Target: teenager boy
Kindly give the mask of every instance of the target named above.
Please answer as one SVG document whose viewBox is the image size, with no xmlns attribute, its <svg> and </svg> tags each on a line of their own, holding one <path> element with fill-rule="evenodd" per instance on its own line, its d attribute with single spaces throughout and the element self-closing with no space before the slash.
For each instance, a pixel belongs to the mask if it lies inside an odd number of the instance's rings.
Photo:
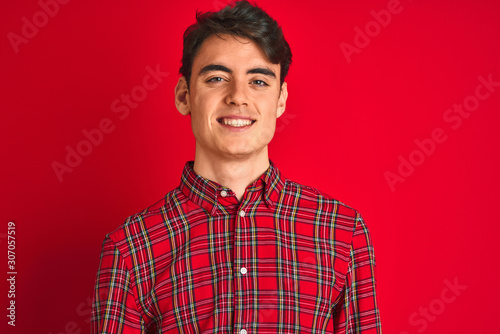
<svg viewBox="0 0 500 334">
<path fill-rule="evenodd" d="M 369 232 L 359 213 L 313 188 L 286 179 L 268 156 L 268 145 L 274 134 L 277 119 L 285 110 L 288 93 L 285 79 L 292 56 L 289 46 L 276 22 L 258 7 L 242 0 L 215 13 L 197 14 L 197 23 L 186 29 L 180 79 L 175 89 L 175 103 L 181 114 L 190 116 L 196 145 L 194 161 L 187 162 L 182 173 L 180 186 L 143 211 L 128 218 L 126 223 L 105 237 L 96 284 L 92 317 L 92 333 L 382 333 L 375 293 L 374 258 Z"/>
</svg>

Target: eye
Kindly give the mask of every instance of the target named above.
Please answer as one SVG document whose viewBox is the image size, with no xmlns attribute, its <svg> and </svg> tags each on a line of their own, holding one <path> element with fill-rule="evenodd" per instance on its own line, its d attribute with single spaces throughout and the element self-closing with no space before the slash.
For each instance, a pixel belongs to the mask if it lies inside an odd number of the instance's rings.
<svg viewBox="0 0 500 334">
<path fill-rule="evenodd" d="M 258 86 L 268 86 L 268 85 L 265 81 L 261 80 L 255 80 L 251 82 L 255 84 Z"/>
<path fill-rule="evenodd" d="M 206 81 L 207 83 L 210 82 L 220 82 L 224 81 L 224 79 L 220 77 L 214 77 L 212 78 L 211 78 Z"/>
</svg>

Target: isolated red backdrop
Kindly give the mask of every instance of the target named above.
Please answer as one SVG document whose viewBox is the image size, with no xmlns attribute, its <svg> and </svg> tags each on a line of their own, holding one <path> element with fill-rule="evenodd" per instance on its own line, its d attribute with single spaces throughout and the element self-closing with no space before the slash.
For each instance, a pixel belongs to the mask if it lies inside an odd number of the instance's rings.
<svg viewBox="0 0 500 334">
<path fill-rule="evenodd" d="M 371 229 L 377 260 L 378 296 L 385 333 L 489 333 L 497 331 L 500 294 L 498 260 L 499 141 L 500 73 L 500 6 L 497 1 L 374 0 L 370 1 L 262 1 L 257 2 L 281 23 L 294 55 L 288 80 L 289 98 L 286 112 L 278 122 L 276 135 L 270 146 L 270 156 L 287 177 L 323 190 L 360 211 Z M 1 155 L 0 244 L 7 267 L 7 222 L 16 222 L 16 327 L 7 326 L 7 268 L 2 275 L 1 310 L 2 333 L 88 333 L 91 296 L 103 238 L 128 216 L 148 206 L 178 185 L 183 164 L 194 157 L 194 143 L 188 118 L 175 111 L 173 92 L 180 63 L 183 30 L 194 21 L 194 12 L 221 9 L 223 1 L 111 1 L 25 0 L 5 2 L 0 5 L 1 39 Z M 143 79 L 151 72 L 161 72 L 144 87 Z M 132 96 L 127 106 L 124 93 Z"/>
</svg>

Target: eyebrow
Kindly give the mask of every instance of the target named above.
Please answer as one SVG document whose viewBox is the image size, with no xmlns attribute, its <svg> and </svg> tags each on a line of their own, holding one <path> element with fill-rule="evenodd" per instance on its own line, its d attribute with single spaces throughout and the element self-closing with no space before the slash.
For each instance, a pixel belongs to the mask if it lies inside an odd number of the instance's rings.
<svg viewBox="0 0 500 334">
<path fill-rule="evenodd" d="M 231 74 L 233 73 L 233 71 L 227 67 L 223 65 L 215 64 L 209 64 L 201 69 L 198 74 L 199 75 L 214 71 L 220 71 L 225 72 Z M 247 71 L 246 74 L 261 74 L 275 78 L 276 78 L 276 76 L 274 72 L 269 69 L 265 68 L 254 68 Z"/>
<path fill-rule="evenodd" d="M 276 78 L 276 76 L 274 72 L 269 69 L 265 68 L 254 68 L 247 71 L 247 74 L 261 74 L 266 75 L 271 77 Z"/>
<path fill-rule="evenodd" d="M 211 64 L 204 67 L 199 71 L 198 75 L 201 75 L 209 72 L 216 71 L 220 71 L 232 74 L 232 70 L 231 70 L 225 66 L 216 64 Z"/>
</svg>

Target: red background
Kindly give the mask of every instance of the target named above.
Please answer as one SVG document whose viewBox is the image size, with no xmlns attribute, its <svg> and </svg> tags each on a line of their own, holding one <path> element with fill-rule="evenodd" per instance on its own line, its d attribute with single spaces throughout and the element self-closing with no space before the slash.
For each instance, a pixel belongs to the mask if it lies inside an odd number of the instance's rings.
<svg viewBox="0 0 500 334">
<path fill-rule="evenodd" d="M 395 0 L 351 1 L 258 1 L 281 24 L 294 54 L 288 81 L 289 97 L 287 110 L 277 124 L 278 130 L 270 146 L 270 156 L 287 177 L 318 188 L 361 211 L 371 231 L 377 259 L 378 298 L 385 333 L 489 333 L 497 331 L 500 290 L 498 286 L 498 246 L 499 132 L 500 86 L 479 104 L 469 117 L 452 123 L 442 118 L 453 104 L 473 103 L 479 75 L 500 82 L 500 6 L 497 1 L 456 1 L 402 0 L 386 26 L 375 25 L 372 10 L 378 13 Z M 194 158 L 194 142 L 188 119 L 175 110 L 173 90 L 178 78 L 184 29 L 194 21 L 194 12 L 219 9 L 223 1 L 70 1 L 44 22 L 38 1 L 3 1 L 0 12 L 1 32 L 1 161 L 0 240 L 1 254 L 7 254 L 7 221 L 16 221 L 16 307 L 16 328 L 6 327 L 7 288 L 4 272 L 0 292 L 2 333 L 89 333 L 89 305 L 104 235 L 117 227 L 128 216 L 150 205 L 179 184 L 184 162 Z M 82 131 L 95 129 L 107 117 L 114 127 L 71 172 L 63 173 L 61 183 L 53 169 L 54 161 L 65 164 L 67 145 L 74 149 L 86 138 Z M 157 66 L 170 75 L 122 120 L 111 108 L 112 102 L 142 84 L 147 68 Z M 446 139 L 423 159 L 414 140 L 428 140 L 435 128 L 442 128 Z M 343 42 L 355 46 L 356 27 L 370 30 L 370 40 L 347 58 L 340 49 Z M 386 172 L 397 174 L 401 156 L 420 164 L 391 187 L 386 179 Z M 24 16 L 31 23 L 35 18 L 40 26 L 37 33 L 15 48 L 8 36 L 23 35 Z M 463 287 L 455 294 L 447 288 L 447 281 Z M 430 307 L 428 318 L 419 313 Z"/>
</svg>

